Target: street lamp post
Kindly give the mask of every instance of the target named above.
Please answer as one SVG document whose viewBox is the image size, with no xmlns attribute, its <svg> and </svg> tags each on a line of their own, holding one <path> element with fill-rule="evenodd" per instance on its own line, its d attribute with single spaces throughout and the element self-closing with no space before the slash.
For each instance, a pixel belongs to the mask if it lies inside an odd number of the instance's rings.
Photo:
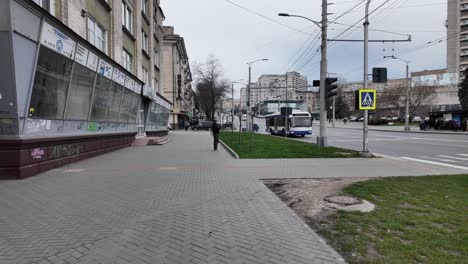
<svg viewBox="0 0 468 264">
<path fill-rule="evenodd" d="M 252 107 L 250 103 L 251 89 L 251 65 L 255 63 L 256 62 L 263 61 L 267 61 L 270 59 L 259 59 L 247 63 L 249 67 L 248 75 L 247 102 L 247 109 L 250 116 L 250 119 L 251 123 L 247 122 L 247 124 L 250 125 L 246 128 L 249 129 L 251 133 L 251 149 L 253 149 L 253 122 Z"/>
<path fill-rule="evenodd" d="M 239 81 L 233 81 L 232 84 L 232 92 L 231 90 L 232 94 L 231 113 L 232 125 L 231 123 L 232 132 L 234 132 L 234 84 L 242 84 L 244 83 L 238 82 L 243 80 L 244 79 L 240 79 Z"/>
<path fill-rule="evenodd" d="M 325 80 L 327 77 L 327 40 L 327 36 L 328 20 L 327 22 L 328 13 L 327 9 L 328 5 L 327 0 L 322 0 L 322 19 L 321 23 L 308 18 L 303 16 L 296 15 L 292 15 L 285 13 L 280 13 L 279 16 L 290 17 L 297 17 L 305 19 L 313 23 L 321 29 L 321 55 L 320 78 L 320 134 L 317 140 L 317 144 L 321 147 L 327 147 L 327 131 L 326 122 L 327 116 L 326 101 Z"/>
<path fill-rule="evenodd" d="M 406 64 L 406 78 L 405 105 L 405 124 L 404 131 L 410 131 L 409 121 L 410 117 L 409 108 L 410 108 L 411 84 L 411 80 L 409 76 L 409 61 L 399 58 L 393 55 L 394 56 L 384 56 L 384 58 L 389 58 L 402 61 Z"/>
</svg>

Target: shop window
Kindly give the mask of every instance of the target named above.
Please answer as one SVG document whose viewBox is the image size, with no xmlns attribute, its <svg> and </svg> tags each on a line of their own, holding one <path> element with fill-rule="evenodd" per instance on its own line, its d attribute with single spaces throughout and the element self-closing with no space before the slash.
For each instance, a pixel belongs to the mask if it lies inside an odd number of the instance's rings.
<svg viewBox="0 0 468 264">
<path fill-rule="evenodd" d="M 127 89 L 123 89 L 123 94 L 121 102 L 120 111 L 118 121 L 120 123 L 127 123 L 129 119 L 131 113 L 131 109 L 133 104 L 133 95 L 134 93 Z"/>
<path fill-rule="evenodd" d="M 109 95 L 109 91 L 112 81 L 101 75 L 98 75 L 97 77 L 94 95 L 93 105 L 92 109 L 91 118 L 92 121 L 105 121 Z"/>
<path fill-rule="evenodd" d="M 106 119 L 107 122 L 116 122 L 118 121 L 119 111 L 123 90 L 124 88 L 120 85 L 114 82 L 113 81 L 109 94 L 109 102 L 107 110 Z"/>
<path fill-rule="evenodd" d="M 129 123 L 136 123 L 137 119 L 138 113 L 140 109 L 141 100 L 140 96 L 134 93 L 133 94 L 133 100 L 132 107 L 130 112 L 130 116 Z"/>
<path fill-rule="evenodd" d="M 64 56 L 45 47 L 40 47 L 39 55 L 37 65 L 32 93 L 29 111 L 30 117 L 49 119 L 59 119 L 63 118 L 66 94 L 69 83 L 73 61 Z"/>
<path fill-rule="evenodd" d="M 75 64 L 72 75 L 72 79 L 68 94 L 66 110 L 65 119 L 80 120 L 86 120 L 88 119 L 90 104 L 91 104 L 94 82 L 96 76 L 96 72 L 89 69 L 79 64 Z"/>
</svg>

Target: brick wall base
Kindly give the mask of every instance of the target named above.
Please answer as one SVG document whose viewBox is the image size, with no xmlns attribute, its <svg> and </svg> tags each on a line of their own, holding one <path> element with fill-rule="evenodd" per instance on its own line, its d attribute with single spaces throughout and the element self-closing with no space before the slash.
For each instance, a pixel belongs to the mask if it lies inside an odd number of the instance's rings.
<svg viewBox="0 0 468 264">
<path fill-rule="evenodd" d="M 22 138 L 0 139 L 0 179 L 22 179 L 33 176 L 40 173 L 81 160 L 130 146 L 135 138 L 136 133 L 119 133 L 115 134 L 76 136 L 37 138 Z"/>
</svg>

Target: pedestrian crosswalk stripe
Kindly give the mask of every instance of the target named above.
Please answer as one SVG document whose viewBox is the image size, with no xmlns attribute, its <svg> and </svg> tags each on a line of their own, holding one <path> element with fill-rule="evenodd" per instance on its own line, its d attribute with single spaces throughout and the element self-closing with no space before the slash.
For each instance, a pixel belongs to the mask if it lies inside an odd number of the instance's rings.
<svg viewBox="0 0 468 264">
<path fill-rule="evenodd" d="M 450 156 L 442 155 L 437 155 L 440 157 L 453 159 L 460 160 L 468 161 L 468 158 L 462 158 Z"/>
<path fill-rule="evenodd" d="M 467 170 L 468 172 L 468 167 L 461 166 L 450 164 L 438 162 L 430 161 L 428 160 L 418 159 L 407 157 L 399 157 L 402 159 L 410 161 L 414 161 L 424 163 L 435 165 L 443 166 L 448 167 L 464 170 Z"/>
<path fill-rule="evenodd" d="M 427 159 L 432 159 L 445 162 L 454 163 L 460 163 L 460 161 L 452 160 L 445 159 L 433 157 L 424 156 L 420 156 L 420 158 Z"/>
<path fill-rule="evenodd" d="M 468 154 L 459 154 L 457 155 L 464 156 L 468 157 Z"/>
</svg>

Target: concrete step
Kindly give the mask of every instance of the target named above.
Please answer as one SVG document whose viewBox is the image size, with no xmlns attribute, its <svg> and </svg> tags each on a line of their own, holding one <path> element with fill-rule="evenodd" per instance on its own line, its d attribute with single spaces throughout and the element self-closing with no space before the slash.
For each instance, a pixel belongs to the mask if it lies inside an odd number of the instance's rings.
<svg viewBox="0 0 468 264">
<path fill-rule="evenodd" d="M 153 138 L 149 139 L 147 145 L 162 145 L 166 144 L 171 141 L 167 138 L 163 137 L 159 137 L 157 138 Z"/>
</svg>

